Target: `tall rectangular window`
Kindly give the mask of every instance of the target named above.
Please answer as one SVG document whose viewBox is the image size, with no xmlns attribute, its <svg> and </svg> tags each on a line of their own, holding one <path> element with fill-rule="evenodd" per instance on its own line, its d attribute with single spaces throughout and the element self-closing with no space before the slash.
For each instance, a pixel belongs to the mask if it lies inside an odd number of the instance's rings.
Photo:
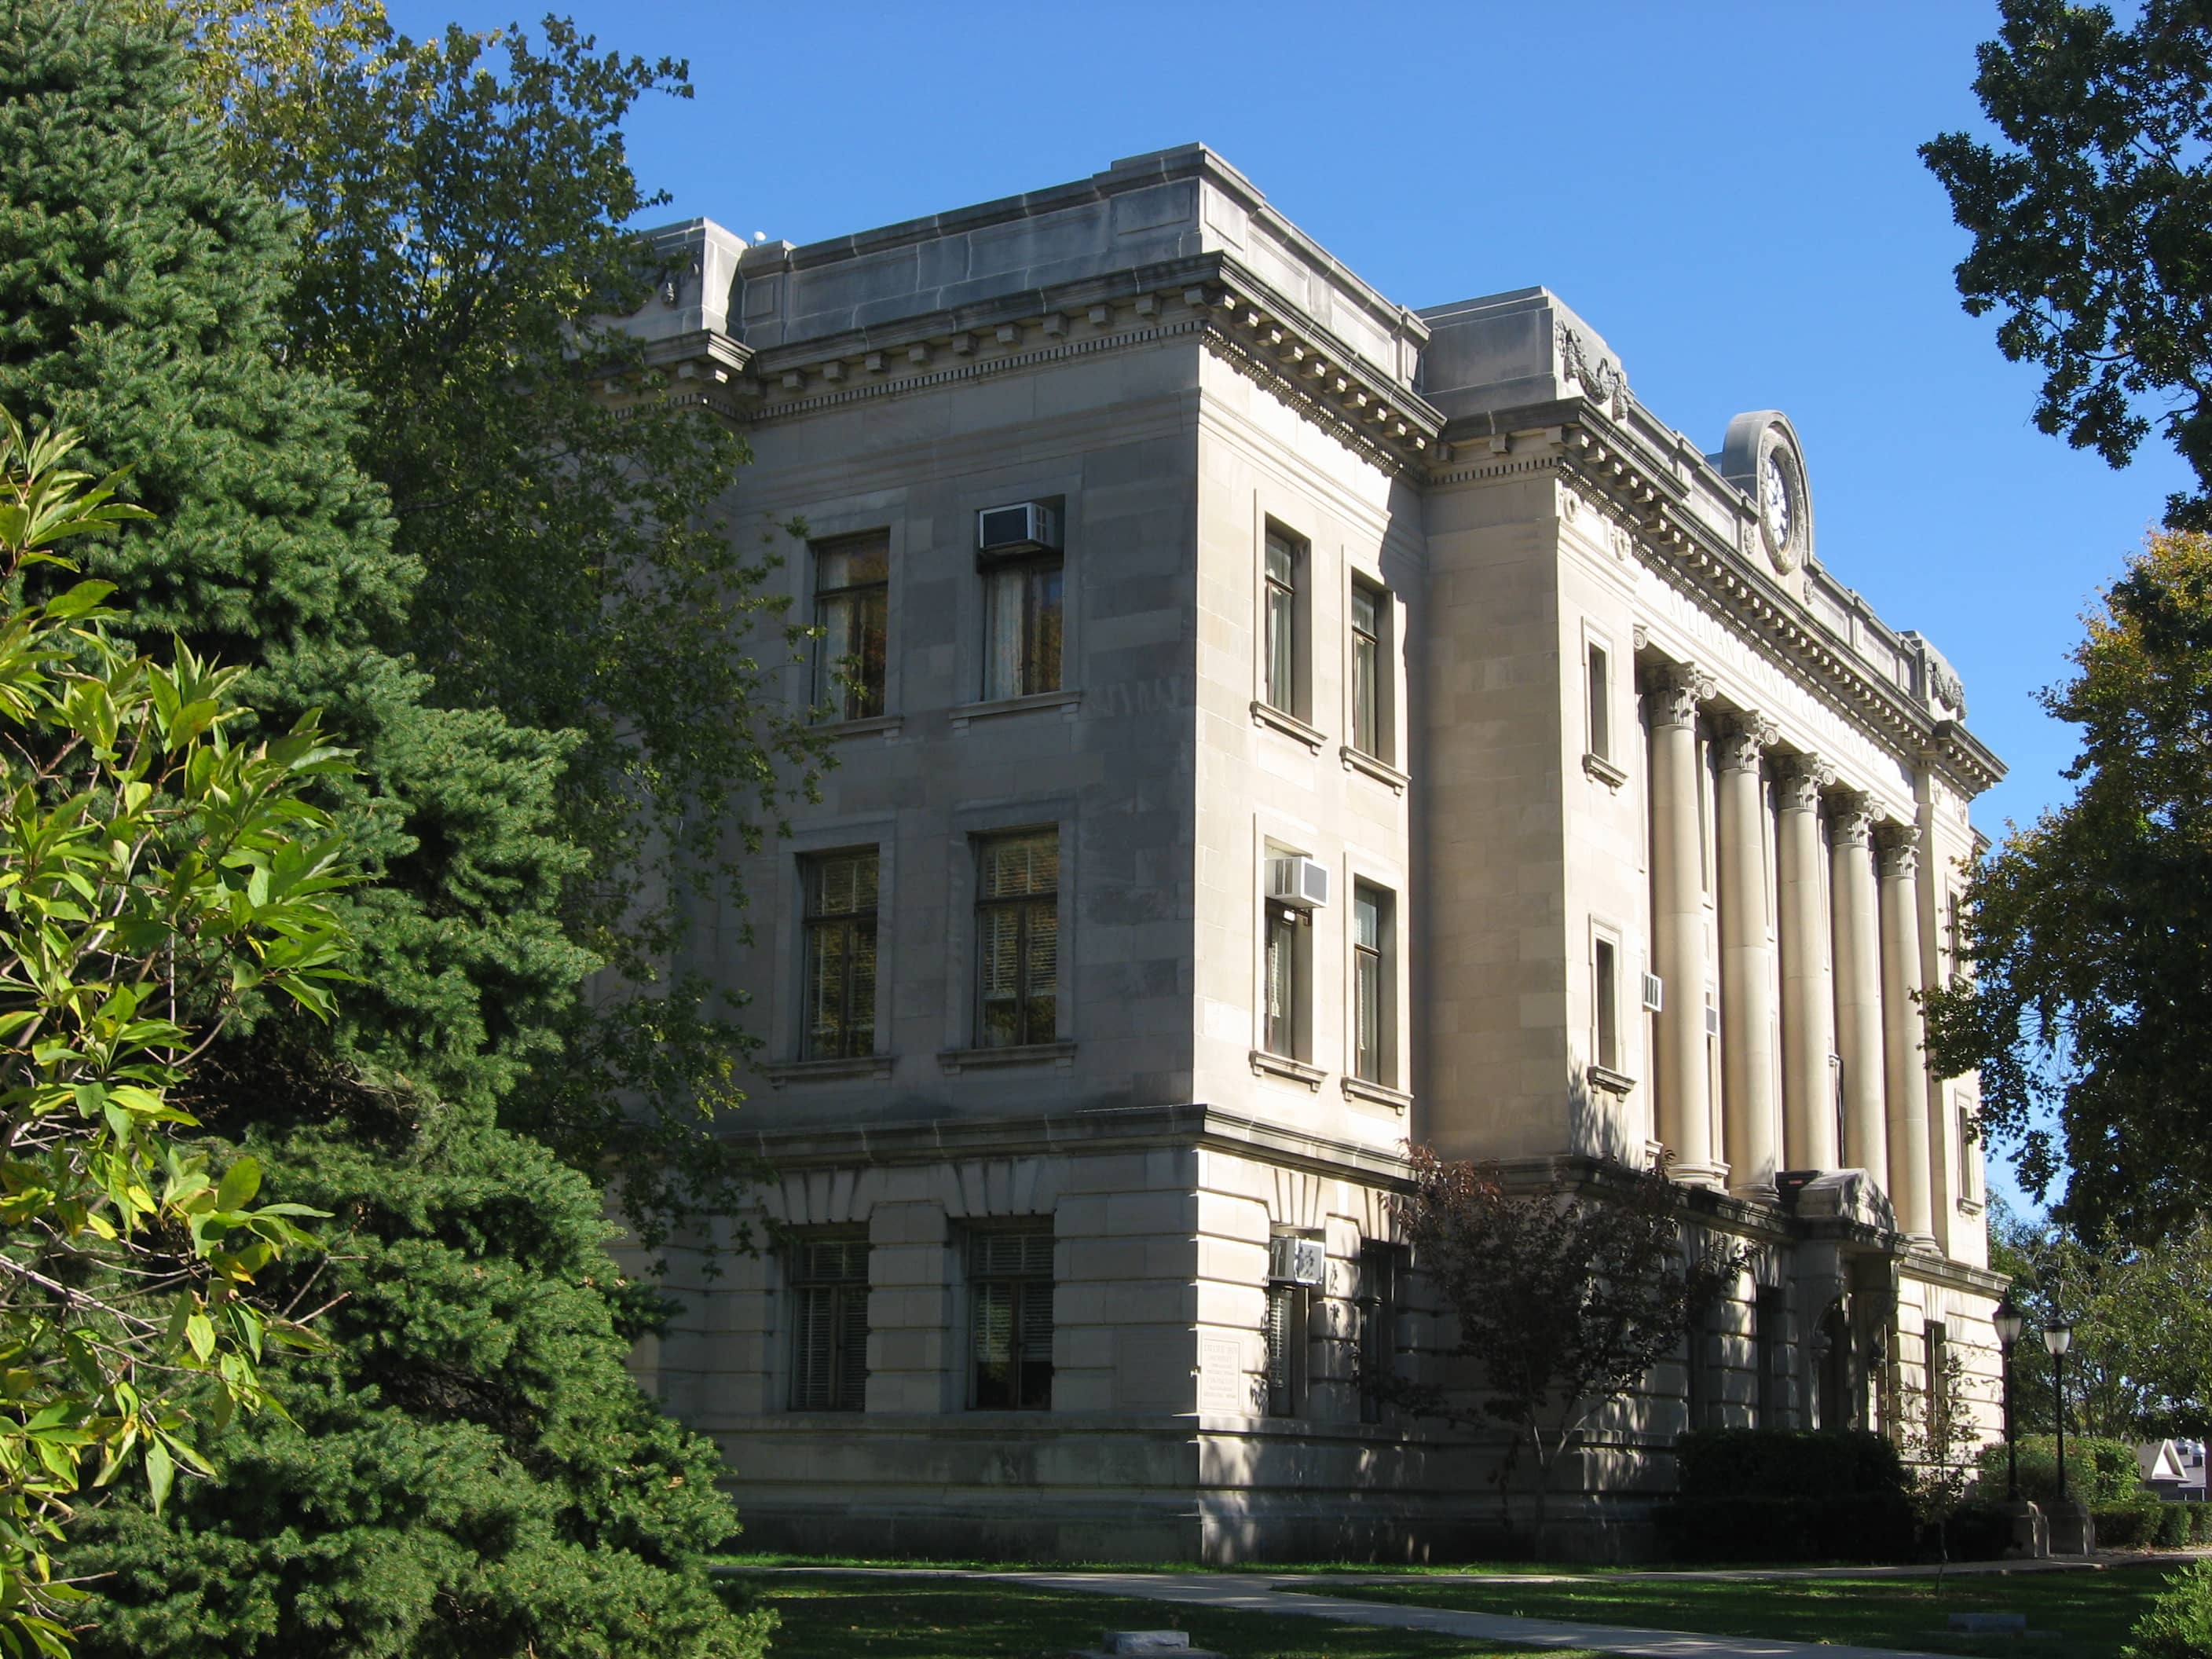
<svg viewBox="0 0 2212 1659">
<path fill-rule="evenodd" d="M 1265 539 L 1265 698 L 1269 706 L 1295 716 L 1303 713 L 1298 705 L 1297 632 L 1298 587 L 1304 547 L 1287 534 L 1270 526 Z"/>
<path fill-rule="evenodd" d="M 979 846 L 977 1042 L 980 1047 L 1010 1047 L 1051 1042 L 1057 1037 L 1059 835 L 1055 829 L 987 839 Z"/>
<path fill-rule="evenodd" d="M 1593 642 L 1587 648 L 1587 679 L 1589 751 L 1598 759 L 1612 760 L 1609 663 L 1607 651 Z"/>
<path fill-rule="evenodd" d="M 1396 1332 L 1401 1282 L 1404 1270 L 1404 1249 L 1385 1243 L 1369 1241 L 1362 1243 L 1357 1297 L 1358 1364 L 1363 1379 L 1395 1376 L 1397 1349 Z M 1362 1387 L 1360 1420 L 1371 1424 L 1382 1421 L 1383 1401 L 1372 1387 Z"/>
<path fill-rule="evenodd" d="M 1361 753 L 1381 759 L 1389 759 L 1384 678 L 1387 660 L 1383 647 L 1385 594 L 1363 584 L 1356 584 L 1352 590 L 1351 611 L 1352 626 L 1352 747 Z"/>
<path fill-rule="evenodd" d="M 1932 1445 L 1948 1446 L 1951 1402 L 1946 1382 L 1950 1363 L 1947 1324 L 1930 1321 L 1923 1328 L 1927 1424 Z"/>
<path fill-rule="evenodd" d="M 793 1246 L 787 1259 L 793 1310 L 793 1355 L 790 1409 L 796 1411 L 860 1411 L 864 1409 L 868 1325 L 868 1241 L 862 1237 L 805 1238 Z"/>
<path fill-rule="evenodd" d="M 817 645 L 814 701 L 836 719 L 851 720 L 875 717 L 884 713 L 887 656 L 889 532 L 878 532 L 816 546 L 814 623 L 822 632 Z"/>
<path fill-rule="evenodd" d="M 1390 1084 L 1389 1048 L 1394 1015 L 1389 992 L 1387 945 L 1390 919 L 1390 896 L 1380 889 L 1361 884 L 1355 886 L 1353 900 L 1353 1075 L 1361 1080 L 1381 1085 Z"/>
<path fill-rule="evenodd" d="M 1297 909 L 1270 901 L 1263 905 L 1265 991 L 1263 1046 L 1267 1052 L 1289 1058 L 1297 1058 L 1302 989 L 1299 969 L 1301 919 Z"/>
<path fill-rule="evenodd" d="M 1594 1046 L 1596 1064 L 1616 1073 L 1620 1070 L 1618 945 L 1611 939 L 1601 937 L 1594 941 L 1593 962 Z"/>
<path fill-rule="evenodd" d="M 868 848 L 809 857 L 803 862 L 805 903 L 805 1020 L 801 1042 L 802 1059 L 830 1059 L 867 1055 L 874 1051 L 877 952 L 878 850 Z"/>
<path fill-rule="evenodd" d="M 1785 1292 L 1778 1287 L 1759 1286 L 1756 1291 L 1753 1306 L 1755 1364 L 1758 1370 L 1754 1383 L 1756 1427 L 1771 1430 L 1784 1427 L 1782 1416 L 1782 1380 L 1778 1368 L 1784 1363 L 1784 1322 L 1785 1316 Z"/>
<path fill-rule="evenodd" d="M 1049 1410 L 1053 1370 L 1054 1237 L 1048 1230 L 981 1230 L 969 1236 L 969 1260 L 972 1364 L 972 1403 L 975 1409 Z"/>
<path fill-rule="evenodd" d="M 1956 1122 L 1958 1152 L 1958 1198 L 1968 1201 L 1978 1201 L 1982 1197 L 1978 1155 L 1978 1132 L 1972 1099 L 1963 1094 L 1954 1097 L 1954 1114 Z"/>
<path fill-rule="evenodd" d="M 1293 1418 L 1304 1413 L 1307 1367 L 1305 1350 L 1310 1301 L 1307 1288 L 1292 1284 L 1275 1283 L 1269 1285 L 1266 1310 L 1267 1415 Z"/>
<path fill-rule="evenodd" d="M 986 635 L 984 696 L 987 699 L 1008 698 L 1056 690 L 1062 685 L 1062 630 L 1063 567 L 1056 555 L 997 566 L 986 571 Z"/>
</svg>

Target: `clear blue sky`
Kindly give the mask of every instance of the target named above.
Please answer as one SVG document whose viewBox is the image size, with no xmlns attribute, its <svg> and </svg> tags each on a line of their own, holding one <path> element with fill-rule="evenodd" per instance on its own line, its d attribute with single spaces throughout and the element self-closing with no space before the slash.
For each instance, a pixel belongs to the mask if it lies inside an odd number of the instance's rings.
<svg viewBox="0 0 2212 1659">
<path fill-rule="evenodd" d="M 695 99 L 648 103 L 630 125 L 638 174 L 673 198 L 656 219 L 696 216 L 800 243 L 1089 175 L 1118 157 L 1195 140 L 1214 146 L 1306 231 L 1392 298 L 1416 307 L 1536 283 L 1553 288 L 1610 340 L 1644 404 L 1711 451 L 1736 410 L 1784 409 L 1804 441 L 1824 562 L 1894 626 L 1922 629 L 1954 660 L 1968 688 L 1971 724 L 2012 766 L 2011 777 L 1977 805 L 1991 834 L 2061 798 L 2070 737 L 2032 701 L 2062 670 L 2082 611 L 2155 519 L 2185 471 L 2154 444 L 2124 473 L 2036 432 L 2028 421 L 2036 376 L 1997 356 L 1990 323 L 1962 313 L 1949 275 L 1966 243 L 1914 147 L 1943 129 L 1978 126 L 1973 46 L 1995 31 L 1995 6 L 1972 0 L 1792 4 L 1674 3 L 1117 6 L 592 3 L 571 9 L 606 48 L 689 58 Z M 449 20 L 484 29 L 514 20 L 516 8 L 469 0 L 394 0 L 394 21 L 418 34 Z"/>
</svg>

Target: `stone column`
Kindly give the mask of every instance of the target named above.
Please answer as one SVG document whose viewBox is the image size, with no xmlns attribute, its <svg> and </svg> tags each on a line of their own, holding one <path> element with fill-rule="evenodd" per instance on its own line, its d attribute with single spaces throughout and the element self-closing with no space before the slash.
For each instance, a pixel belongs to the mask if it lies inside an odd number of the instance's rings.
<svg viewBox="0 0 2212 1659">
<path fill-rule="evenodd" d="M 1887 1182 L 1887 1164 L 1880 948 L 1870 842 L 1871 812 L 1865 795 L 1849 792 L 1838 797 L 1831 815 L 1831 879 L 1837 1046 L 1843 1069 L 1844 1166 L 1865 1170 L 1875 1180 Z"/>
<path fill-rule="evenodd" d="M 1923 1050 L 1923 1015 L 1917 999 L 1923 985 L 1922 946 L 1917 874 L 1920 832 L 1917 827 L 1888 823 L 1879 836 L 1879 878 L 1888 1141 L 1888 1185 L 1901 1229 L 1917 1240 L 1935 1244 L 1928 1082 Z"/>
<path fill-rule="evenodd" d="M 1778 927 L 1782 974 L 1785 1167 L 1824 1171 L 1840 1168 L 1829 1058 L 1833 1048 L 1832 1008 L 1826 976 L 1827 930 L 1819 838 L 1820 797 L 1832 775 L 1814 756 L 1790 757 L 1778 766 L 1779 807 L 1778 822 Z"/>
<path fill-rule="evenodd" d="M 1776 1083 L 1771 1051 L 1774 965 L 1767 933 L 1765 839 L 1761 757 L 1776 734 L 1771 724 L 1753 715 L 1738 720 L 1720 743 L 1718 827 L 1724 1146 L 1735 1190 L 1750 1196 L 1772 1196 L 1778 1146 Z"/>
<path fill-rule="evenodd" d="M 1675 1178 L 1694 1184 L 1718 1185 L 1711 1134 L 1710 1087 L 1703 1022 L 1704 965 L 1702 874 L 1695 727 L 1698 703 L 1711 693 L 1711 684 L 1686 666 L 1670 665 L 1656 672 L 1649 681 L 1650 718 L 1651 887 L 1655 964 L 1662 981 L 1655 1070 L 1658 1138 L 1674 1152 Z"/>
</svg>

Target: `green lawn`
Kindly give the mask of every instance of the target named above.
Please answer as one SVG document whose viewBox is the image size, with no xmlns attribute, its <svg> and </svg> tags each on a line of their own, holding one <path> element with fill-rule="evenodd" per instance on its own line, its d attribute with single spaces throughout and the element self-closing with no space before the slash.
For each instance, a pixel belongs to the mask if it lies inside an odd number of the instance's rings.
<svg viewBox="0 0 2212 1659">
<path fill-rule="evenodd" d="M 1186 1628 L 1194 1645 L 1243 1659 L 1525 1659 L 1526 1650 L 1410 1632 L 1359 1629 L 1309 1617 L 1202 1611 L 1110 1596 L 1046 1591 L 1019 1585 L 972 1580 L 913 1580 L 769 1574 L 759 1579 L 761 1597 L 783 1621 L 771 1647 L 772 1659 L 1061 1659 L 1073 1649 L 1093 1645 L 1105 1629 Z M 1597 1659 L 1594 1655 L 1555 1652 L 1553 1659 Z"/>
<path fill-rule="evenodd" d="M 746 1571 L 765 1571 L 786 1568 L 924 1568 L 1002 1572 L 1025 1571 L 1066 1573 L 1115 1572 L 1188 1573 L 1195 1571 L 1247 1574 L 1273 1577 L 1294 1576 L 1363 1576 L 1532 1574 L 1583 1575 L 1634 1570 L 1630 1568 L 1571 1564 L 1533 1565 L 1526 1561 L 1423 1565 L 1385 1562 L 1316 1562 L 1210 1566 L 1183 1560 L 1151 1562 L 1112 1561 L 1011 1560 L 1001 1558 L 884 1558 L 757 1552 L 717 1556 L 717 1566 Z"/>
<path fill-rule="evenodd" d="M 1939 1590 L 1933 1579 L 1841 1578 L 1726 1583 L 1626 1580 L 1594 1576 L 1580 1583 L 1554 1585 L 1397 1583 L 1314 1585 L 1315 1593 L 1517 1616 L 1586 1620 L 1614 1625 L 1864 1645 L 1976 1656 L 2022 1651 L 2015 1638 L 1954 1637 L 1945 1629 L 1950 1612 L 2005 1611 L 2026 1613 L 2030 1631 L 2052 1632 L 2059 1640 L 2033 1644 L 2038 1650 L 2072 1659 L 2118 1659 L 2120 1646 L 2149 1601 L 2181 1565 L 2155 1564 L 2100 1571 L 1951 1577 Z"/>
</svg>

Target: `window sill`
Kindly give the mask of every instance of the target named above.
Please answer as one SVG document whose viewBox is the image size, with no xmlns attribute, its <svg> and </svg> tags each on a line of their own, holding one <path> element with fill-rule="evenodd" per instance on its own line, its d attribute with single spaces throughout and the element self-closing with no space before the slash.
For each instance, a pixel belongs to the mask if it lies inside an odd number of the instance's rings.
<svg viewBox="0 0 2212 1659">
<path fill-rule="evenodd" d="M 1382 1085 L 1358 1079 L 1347 1074 L 1340 1078 L 1340 1089 L 1346 1098 L 1383 1106 L 1402 1115 L 1410 1108 L 1413 1097 L 1409 1093 Z"/>
<path fill-rule="evenodd" d="M 1084 696 L 1079 690 L 1060 690 L 988 701 L 956 707 L 951 712 L 951 725 L 954 732 L 964 731 L 971 721 L 1046 709 L 1061 709 L 1066 719 L 1073 720 Z"/>
<path fill-rule="evenodd" d="M 1583 768 L 1588 775 L 1617 791 L 1626 783 L 1627 775 L 1624 769 L 1609 760 L 1591 752 L 1586 752 L 1583 758 Z"/>
<path fill-rule="evenodd" d="M 1408 775 L 1382 760 L 1348 745 L 1340 746 L 1340 754 L 1345 769 L 1363 773 L 1388 786 L 1395 793 L 1403 795 L 1409 782 Z"/>
<path fill-rule="evenodd" d="M 1070 1041 L 993 1048 L 973 1048 L 940 1050 L 937 1057 L 941 1068 L 948 1075 L 957 1075 L 961 1070 L 1051 1064 L 1064 1067 L 1072 1066 L 1078 1045 Z"/>
<path fill-rule="evenodd" d="M 830 738 L 842 738 L 880 734 L 887 741 L 896 739 L 900 734 L 904 716 L 898 714 L 885 714 L 872 717 L 824 723 L 814 729 Z"/>
<path fill-rule="evenodd" d="M 1983 1200 L 1963 1197 L 1956 1200 L 1958 1211 L 1970 1217 L 1978 1217 L 1983 1213 L 1985 1206 Z"/>
<path fill-rule="evenodd" d="M 875 1054 L 867 1055 L 761 1063 L 755 1069 L 778 1090 L 787 1083 L 866 1078 L 886 1079 L 891 1077 L 896 1054 Z"/>
<path fill-rule="evenodd" d="M 1291 1058 L 1255 1049 L 1249 1052 L 1249 1062 L 1255 1075 L 1272 1076 L 1303 1084 L 1316 1094 L 1327 1074 L 1325 1071 Z"/>
<path fill-rule="evenodd" d="M 1294 716 L 1264 702 L 1255 700 L 1249 705 L 1255 726 L 1273 728 L 1304 744 L 1317 755 L 1325 744 L 1325 734 Z"/>
<path fill-rule="evenodd" d="M 1636 1087 L 1637 1079 L 1592 1061 L 1586 1067 L 1586 1078 L 1593 1088 L 1620 1096 L 1625 1096 Z"/>
</svg>

